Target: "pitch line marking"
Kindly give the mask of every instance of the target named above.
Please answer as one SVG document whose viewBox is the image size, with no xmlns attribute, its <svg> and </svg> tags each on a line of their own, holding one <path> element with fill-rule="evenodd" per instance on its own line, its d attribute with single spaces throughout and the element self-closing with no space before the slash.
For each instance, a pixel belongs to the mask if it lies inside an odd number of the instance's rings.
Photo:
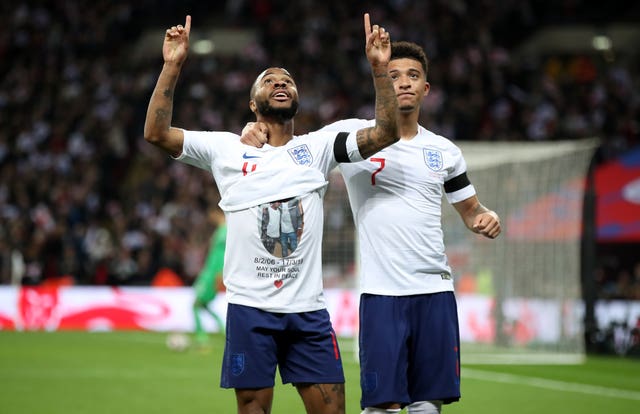
<svg viewBox="0 0 640 414">
<path fill-rule="evenodd" d="M 552 390 L 572 392 L 593 395 L 598 395 L 606 397 L 635 400 L 640 401 L 640 392 L 585 384 L 546 379 L 534 377 L 503 373 L 499 373 L 475 369 L 462 368 L 462 378 L 468 377 L 473 379 L 503 383 L 524 385 Z"/>
</svg>

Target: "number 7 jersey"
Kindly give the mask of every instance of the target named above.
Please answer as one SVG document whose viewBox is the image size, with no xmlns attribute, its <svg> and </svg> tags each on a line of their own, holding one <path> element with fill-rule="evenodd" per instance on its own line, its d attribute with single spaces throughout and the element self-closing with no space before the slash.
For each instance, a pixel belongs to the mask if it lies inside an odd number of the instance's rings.
<svg viewBox="0 0 640 414">
<path fill-rule="evenodd" d="M 360 287 L 362 293 L 397 296 L 452 291 L 454 287 L 451 270 L 446 257 L 441 221 L 442 198 L 444 193 L 449 203 L 456 203 L 475 195 L 475 190 L 466 177 L 466 163 L 459 148 L 449 140 L 419 126 L 417 135 L 409 140 L 401 140 L 361 162 L 339 165 L 346 184 L 359 241 Z M 351 119 L 334 123 L 322 130 L 351 131 L 373 125 L 373 121 Z"/>
</svg>

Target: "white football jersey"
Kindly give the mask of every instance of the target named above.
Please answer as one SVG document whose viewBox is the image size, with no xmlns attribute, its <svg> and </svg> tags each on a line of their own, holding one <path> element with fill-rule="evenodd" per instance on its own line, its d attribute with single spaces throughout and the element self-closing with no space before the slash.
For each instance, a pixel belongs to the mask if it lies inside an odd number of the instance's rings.
<svg viewBox="0 0 640 414">
<path fill-rule="evenodd" d="M 323 228 L 323 200 L 328 173 L 338 165 L 334 155 L 335 132 L 319 132 L 297 137 L 284 146 L 256 148 L 241 144 L 237 135 L 224 132 L 184 131 L 183 151 L 178 160 L 212 172 L 221 194 L 220 206 L 225 212 L 228 227 L 223 275 L 228 302 L 254 307 L 270 312 L 289 313 L 312 311 L 326 307 L 322 289 L 321 245 Z M 278 208 L 281 200 L 291 200 L 290 206 L 299 201 L 302 220 L 295 249 L 283 257 L 279 237 L 274 237 L 274 230 L 279 232 L 281 227 L 269 222 L 280 215 L 269 214 L 269 208 Z M 358 160 L 359 154 L 350 154 L 356 144 L 355 134 L 342 134 L 348 153 Z"/>
<path fill-rule="evenodd" d="M 475 195 L 475 190 L 466 177 L 466 163 L 459 148 L 449 140 L 419 126 L 417 135 L 412 140 L 402 140 L 380 151 L 365 161 L 339 165 L 345 181 L 358 234 L 359 247 L 360 285 L 362 293 L 396 296 L 430 293 L 454 290 L 451 269 L 446 258 L 441 221 L 441 205 L 445 183 L 447 188 L 445 194 L 449 203 L 456 203 Z M 352 131 L 373 125 L 373 121 L 353 119 L 337 122 L 326 127 L 320 131 Z"/>
</svg>

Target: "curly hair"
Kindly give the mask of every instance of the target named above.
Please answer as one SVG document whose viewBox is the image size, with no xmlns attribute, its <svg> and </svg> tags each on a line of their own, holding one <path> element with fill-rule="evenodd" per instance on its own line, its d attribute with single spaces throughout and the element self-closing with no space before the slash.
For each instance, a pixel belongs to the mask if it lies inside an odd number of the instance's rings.
<svg viewBox="0 0 640 414">
<path fill-rule="evenodd" d="M 425 75 L 425 79 L 427 78 L 428 68 L 428 59 L 422 47 L 412 42 L 402 41 L 392 42 L 391 49 L 391 60 L 405 58 L 413 59 L 419 62 L 422 66 Z"/>
</svg>

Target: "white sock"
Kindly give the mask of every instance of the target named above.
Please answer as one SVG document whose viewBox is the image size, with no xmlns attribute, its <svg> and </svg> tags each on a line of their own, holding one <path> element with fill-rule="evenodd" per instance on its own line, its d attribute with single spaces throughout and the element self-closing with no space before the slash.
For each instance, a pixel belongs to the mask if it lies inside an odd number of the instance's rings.
<svg viewBox="0 0 640 414">
<path fill-rule="evenodd" d="M 415 402 L 407 406 L 407 414 L 440 414 L 441 410 L 442 402 L 443 401 L 438 400 L 434 401 L 425 401 Z"/>
<path fill-rule="evenodd" d="M 361 414 L 381 414 L 396 413 L 400 413 L 402 409 L 398 408 L 394 409 L 387 409 L 371 407 L 368 407 L 364 409 Z"/>
</svg>

